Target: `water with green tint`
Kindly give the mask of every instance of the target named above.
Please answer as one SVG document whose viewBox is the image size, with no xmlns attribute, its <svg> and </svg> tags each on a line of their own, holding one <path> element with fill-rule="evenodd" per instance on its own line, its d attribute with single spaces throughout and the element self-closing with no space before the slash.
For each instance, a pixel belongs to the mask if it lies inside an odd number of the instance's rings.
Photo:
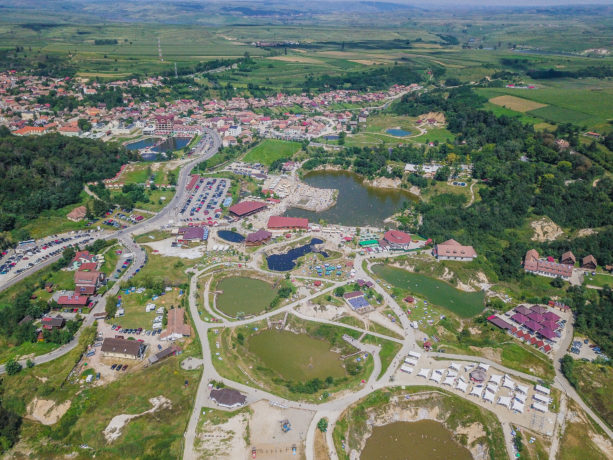
<svg viewBox="0 0 613 460">
<path fill-rule="evenodd" d="M 458 443 L 452 438 L 451 432 L 447 430 L 443 424 L 432 420 L 422 420 L 417 422 L 395 422 L 387 425 L 374 427 L 372 434 L 367 440 L 365 447 L 360 457 L 361 460 L 445 460 L 449 459 L 458 460 L 471 460 L 472 456 L 469 450 Z"/>
<path fill-rule="evenodd" d="M 352 226 L 383 226 L 383 221 L 397 212 L 405 201 L 412 200 L 418 200 L 416 196 L 400 189 L 386 189 L 370 187 L 364 184 L 362 176 L 346 171 L 314 171 L 304 175 L 303 182 L 317 188 L 330 188 L 338 190 L 337 203 L 332 207 L 322 212 L 314 212 L 292 207 L 284 214 L 293 217 L 305 217 L 317 223 L 321 218 L 328 223 Z"/>
<path fill-rule="evenodd" d="M 419 273 L 410 272 L 406 270 L 388 265 L 379 264 L 372 267 L 372 271 L 379 277 L 388 283 L 398 288 L 408 290 L 415 295 L 423 297 L 433 304 L 446 308 L 460 316 L 465 317 L 471 317 L 481 312 L 484 307 L 484 300 L 485 296 L 483 292 L 465 292 L 457 289 L 448 283 Z"/>
<path fill-rule="evenodd" d="M 303 381 L 315 378 L 324 379 L 329 376 L 337 378 L 346 376 L 339 353 L 330 352 L 330 344 L 326 341 L 316 339 L 306 334 L 296 334 L 285 331 L 265 330 L 249 338 L 248 343 L 248 349 L 262 361 L 263 365 L 281 376 L 286 380 L 297 381 Z"/>
<path fill-rule="evenodd" d="M 262 312 L 271 302 L 276 297 L 276 289 L 270 284 L 264 281 L 258 279 L 246 277 L 228 277 L 221 280 L 216 287 L 216 291 L 223 291 L 217 296 L 216 303 L 217 309 L 229 316 L 236 317 L 239 313 L 246 314 L 254 314 Z"/>
</svg>

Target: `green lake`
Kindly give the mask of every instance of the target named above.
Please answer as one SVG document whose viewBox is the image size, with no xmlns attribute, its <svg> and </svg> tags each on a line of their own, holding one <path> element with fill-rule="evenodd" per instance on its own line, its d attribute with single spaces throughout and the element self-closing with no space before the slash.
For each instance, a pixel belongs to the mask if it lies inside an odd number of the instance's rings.
<svg viewBox="0 0 613 460">
<path fill-rule="evenodd" d="M 415 422 L 396 422 L 381 426 L 374 427 L 371 436 L 367 439 L 365 447 L 360 457 L 361 460 L 445 460 L 449 459 L 458 460 L 471 460 L 472 456 L 469 450 L 454 440 L 450 431 L 442 424 L 433 420 L 422 420 Z"/>
<path fill-rule="evenodd" d="M 462 317 L 468 318 L 481 312 L 484 307 L 485 294 L 482 292 L 466 292 L 456 289 L 450 284 L 444 281 L 418 273 L 410 272 L 406 270 L 388 265 L 379 264 L 372 267 L 372 271 L 379 277 L 388 283 L 398 288 L 408 290 L 415 295 L 423 297 L 433 304 L 443 307 L 453 312 Z"/>
<path fill-rule="evenodd" d="M 277 373 L 287 380 L 298 381 L 316 378 L 324 379 L 329 376 L 337 378 L 346 376 L 339 353 L 330 352 L 330 345 L 327 341 L 315 339 L 306 334 L 296 334 L 285 331 L 265 330 L 250 337 L 248 341 L 248 349 L 262 361 L 263 365 Z"/>
<path fill-rule="evenodd" d="M 216 286 L 216 291 L 222 291 L 222 293 L 217 295 L 216 302 L 217 309 L 229 316 L 235 317 L 240 313 L 247 315 L 260 313 L 268 306 L 275 297 L 277 292 L 273 285 L 258 279 L 246 277 L 225 277 Z"/>
<path fill-rule="evenodd" d="M 362 176 L 346 171 L 322 171 L 311 171 L 303 177 L 303 181 L 309 185 L 318 188 L 330 188 L 338 190 L 337 203 L 332 207 L 319 213 L 296 208 L 291 208 L 284 214 L 293 217 L 304 217 L 317 223 L 321 218 L 328 223 L 352 226 L 383 226 L 383 221 L 397 212 L 405 201 L 417 200 L 416 196 L 404 190 L 376 188 L 365 185 Z"/>
</svg>

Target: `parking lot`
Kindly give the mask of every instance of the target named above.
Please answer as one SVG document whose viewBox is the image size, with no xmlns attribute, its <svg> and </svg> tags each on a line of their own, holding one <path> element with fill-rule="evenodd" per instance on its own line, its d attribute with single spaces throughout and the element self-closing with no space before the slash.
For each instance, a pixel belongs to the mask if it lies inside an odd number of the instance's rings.
<svg viewBox="0 0 613 460">
<path fill-rule="evenodd" d="M 222 178 L 200 178 L 191 191 L 182 205 L 179 214 L 179 219 L 184 222 L 204 222 L 211 226 L 216 225 L 218 220 L 221 216 L 221 206 L 226 198 L 226 194 L 230 185 L 230 180 Z"/>
<path fill-rule="evenodd" d="M 570 352 L 574 355 L 575 359 L 582 359 L 592 361 L 599 357 L 607 358 L 605 354 L 601 350 L 598 346 L 586 338 L 579 336 L 575 336 L 573 341 L 570 346 Z"/>
<path fill-rule="evenodd" d="M 66 247 L 78 245 L 82 247 L 92 242 L 100 236 L 95 230 L 81 230 L 69 234 L 59 235 L 54 235 L 37 241 L 31 240 L 20 242 L 15 250 L 3 251 L 0 260 L 0 282 L 8 280 L 47 260 L 55 256 L 61 255 Z"/>
</svg>

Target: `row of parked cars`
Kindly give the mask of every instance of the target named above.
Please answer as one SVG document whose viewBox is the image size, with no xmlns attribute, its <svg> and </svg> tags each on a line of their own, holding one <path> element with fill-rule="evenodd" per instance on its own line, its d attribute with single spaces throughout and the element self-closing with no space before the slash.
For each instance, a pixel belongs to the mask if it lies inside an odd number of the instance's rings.
<svg viewBox="0 0 613 460">
<path fill-rule="evenodd" d="M 0 275 L 5 275 L 12 271 L 16 267 L 19 262 L 28 261 L 26 265 L 16 269 L 15 273 L 19 274 L 43 262 L 48 259 L 61 254 L 68 246 L 85 245 L 92 241 L 93 237 L 89 236 L 88 232 L 79 232 L 73 236 L 64 237 L 52 239 L 44 243 L 35 244 L 28 248 L 27 252 L 10 254 L 6 251 L 3 252 L 0 261 Z M 34 260 L 30 260 L 38 254 L 42 254 Z M 48 252 L 45 252 L 52 248 L 56 248 Z"/>
<path fill-rule="evenodd" d="M 150 330 L 143 330 L 143 328 L 124 328 L 120 325 L 112 325 L 112 330 L 119 333 L 130 334 L 140 335 L 141 333 L 148 336 L 154 336 L 157 334 L 161 334 L 162 330 L 161 328 L 157 328 Z"/>
<path fill-rule="evenodd" d="M 120 371 L 126 371 L 128 367 L 127 363 L 122 366 L 122 365 L 118 363 L 115 363 L 111 365 L 111 370 Z"/>
</svg>

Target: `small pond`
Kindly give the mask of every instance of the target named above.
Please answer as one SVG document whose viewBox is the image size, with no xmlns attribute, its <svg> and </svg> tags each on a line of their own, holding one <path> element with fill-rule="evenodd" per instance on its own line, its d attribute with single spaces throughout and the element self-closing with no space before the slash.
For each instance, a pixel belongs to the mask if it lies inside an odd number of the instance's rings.
<svg viewBox="0 0 613 460">
<path fill-rule="evenodd" d="M 410 131 L 406 131 L 402 129 L 396 128 L 391 128 L 386 130 L 386 133 L 397 137 L 404 137 L 408 136 L 412 134 Z"/>
<path fill-rule="evenodd" d="M 237 232 L 225 230 L 221 230 L 217 232 L 218 237 L 226 241 L 236 243 L 240 243 L 244 241 L 245 237 Z"/>
<path fill-rule="evenodd" d="M 452 434 L 443 424 L 433 420 L 422 420 L 415 422 L 394 422 L 386 425 L 374 427 L 371 436 L 367 439 L 365 447 L 360 457 L 361 460 L 404 460 L 409 458 L 413 460 L 431 460 L 440 459 L 471 460 L 472 456 L 469 450 L 461 445 L 453 439 Z"/>
<path fill-rule="evenodd" d="M 314 246 L 324 243 L 322 239 L 314 238 L 307 244 L 290 250 L 287 253 L 270 255 L 266 259 L 270 270 L 277 271 L 288 271 L 293 269 L 296 265 L 295 261 L 306 254 L 314 251 Z"/>
</svg>

